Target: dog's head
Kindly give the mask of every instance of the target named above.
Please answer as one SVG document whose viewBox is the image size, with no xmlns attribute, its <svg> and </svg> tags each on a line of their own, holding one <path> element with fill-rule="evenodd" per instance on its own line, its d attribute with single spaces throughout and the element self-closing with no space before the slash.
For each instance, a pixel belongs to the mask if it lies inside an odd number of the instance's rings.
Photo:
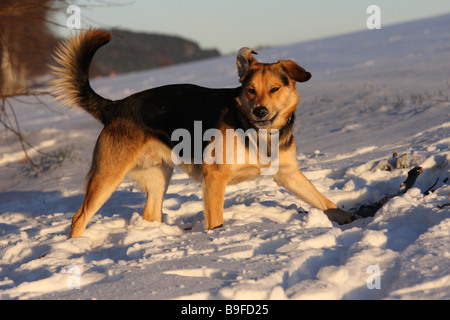
<svg viewBox="0 0 450 320">
<path fill-rule="evenodd" d="M 283 127 L 294 112 L 297 106 L 299 96 L 296 89 L 296 82 L 303 82 L 308 81 L 312 75 L 292 60 L 281 60 L 276 63 L 260 63 L 251 55 L 257 53 L 249 48 L 242 48 L 237 55 L 237 62 L 238 72 L 242 86 L 241 92 L 237 100 L 243 113 L 246 117 L 252 126 L 258 129 L 279 129 Z"/>
</svg>

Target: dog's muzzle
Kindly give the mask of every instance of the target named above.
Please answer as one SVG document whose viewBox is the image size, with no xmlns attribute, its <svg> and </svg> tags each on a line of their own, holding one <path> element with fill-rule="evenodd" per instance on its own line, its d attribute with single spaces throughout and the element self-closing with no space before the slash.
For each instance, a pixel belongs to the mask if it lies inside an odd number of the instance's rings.
<svg viewBox="0 0 450 320">
<path fill-rule="evenodd" d="M 257 118 L 262 120 L 263 119 L 267 116 L 269 112 L 267 108 L 265 106 L 261 106 L 256 108 L 253 110 L 253 115 L 257 117 Z"/>
<path fill-rule="evenodd" d="M 274 116 L 271 118 L 269 118 L 269 111 L 265 106 L 261 106 L 256 108 L 255 108 L 252 113 L 253 116 L 251 121 L 254 126 L 259 129 L 266 129 L 271 127 L 273 122 L 276 117 L 278 113 Z"/>
</svg>

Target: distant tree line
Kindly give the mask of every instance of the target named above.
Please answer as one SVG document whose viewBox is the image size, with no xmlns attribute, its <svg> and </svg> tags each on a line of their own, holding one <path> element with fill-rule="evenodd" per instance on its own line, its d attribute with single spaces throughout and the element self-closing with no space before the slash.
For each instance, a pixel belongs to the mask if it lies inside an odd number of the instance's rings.
<svg viewBox="0 0 450 320">
<path fill-rule="evenodd" d="M 113 35 L 112 39 L 105 49 L 98 52 L 94 61 L 93 69 L 91 74 L 104 76 L 113 73 L 123 73 L 133 71 L 145 70 L 159 67 L 166 66 L 219 56 L 219 51 L 215 49 L 203 49 L 195 42 L 181 38 L 182 37 L 150 33 L 140 33 L 123 30 L 113 29 L 112 31 Z"/>
</svg>

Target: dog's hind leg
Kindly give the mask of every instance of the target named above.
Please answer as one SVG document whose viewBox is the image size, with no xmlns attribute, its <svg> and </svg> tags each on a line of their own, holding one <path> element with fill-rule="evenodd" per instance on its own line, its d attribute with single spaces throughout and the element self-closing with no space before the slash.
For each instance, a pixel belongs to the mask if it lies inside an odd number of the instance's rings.
<svg viewBox="0 0 450 320">
<path fill-rule="evenodd" d="M 70 238 L 82 236 L 83 233 L 88 223 L 92 217 L 109 198 L 122 181 L 125 176 L 124 174 L 120 174 L 116 175 L 115 179 L 105 179 L 105 176 L 96 172 L 92 176 L 87 185 L 87 189 L 84 201 L 78 212 L 73 216 L 70 234 Z"/>
<path fill-rule="evenodd" d="M 123 180 L 128 172 L 133 166 L 144 142 L 140 143 L 140 139 L 136 139 L 126 135 L 121 136 L 117 134 L 117 128 L 105 128 L 100 135 L 95 148 L 92 165 L 88 177 L 84 202 L 73 218 L 70 233 L 71 238 L 81 236 L 91 218 L 109 198 Z"/>
<path fill-rule="evenodd" d="M 173 167 L 163 162 L 157 166 L 144 169 L 134 169 L 130 172 L 129 176 L 140 184 L 143 190 L 146 192 L 147 196 L 146 203 L 143 212 L 143 218 L 148 221 L 155 221 L 162 222 L 162 205 L 173 171 Z"/>
</svg>

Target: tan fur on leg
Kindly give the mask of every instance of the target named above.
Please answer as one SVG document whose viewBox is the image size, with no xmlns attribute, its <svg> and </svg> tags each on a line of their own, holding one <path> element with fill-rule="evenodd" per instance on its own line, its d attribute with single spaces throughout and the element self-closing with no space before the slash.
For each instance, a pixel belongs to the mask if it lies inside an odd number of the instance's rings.
<svg viewBox="0 0 450 320">
<path fill-rule="evenodd" d="M 140 152 L 144 144 L 144 139 L 140 140 L 135 138 L 140 132 L 136 132 L 131 136 L 123 135 L 118 138 L 116 131 L 125 131 L 126 123 L 122 122 L 119 124 L 112 124 L 104 128 L 100 135 L 95 148 L 92 165 L 88 177 L 85 199 L 82 205 L 73 218 L 71 228 L 70 237 L 77 237 L 82 235 L 88 223 L 92 217 L 108 199 L 124 179 L 129 170 L 133 167 Z"/>
<path fill-rule="evenodd" d="M 355 218 L 348 213 L 340 209 L 331 201 L 318 191 L 314 186 L 301 172 L 297 165 L 295 149 L 295 144 L 292 144 L 292 146 L 284 152 L 280 154 L 280 167 L 278 173 L 274 175 L 274 179 L 278 185 L 285 188 L 290 192 L 299 198 L 312 206 L 321 210 L 327 215 L 330 220 L 338 222 L 340 224 L 351 222 Z"/>
<path fill-rule="evenodd" d="M 225 190 L 227 182 L 227 176 L 221 172 L 217 171 L 210 171 L 204 175 L 203 186 L 204 203 L 205 221 L 205 226 L 207 230 L 209 230 L 223 226 L 223 209 Z"/>
<path fill-rule="evenodd" d="M 147 194 L 147 198 L 143 213 L 143 218 L 148 221 L 155 221 L 162 222 L 162 203 L 168 187 L 173 170 L 174 168 L 162 162 L 160 165 L 145 169 L 133 169 L 130 173 L 130 177 L 140 183 L 141 187 Z"/>
</svg>

